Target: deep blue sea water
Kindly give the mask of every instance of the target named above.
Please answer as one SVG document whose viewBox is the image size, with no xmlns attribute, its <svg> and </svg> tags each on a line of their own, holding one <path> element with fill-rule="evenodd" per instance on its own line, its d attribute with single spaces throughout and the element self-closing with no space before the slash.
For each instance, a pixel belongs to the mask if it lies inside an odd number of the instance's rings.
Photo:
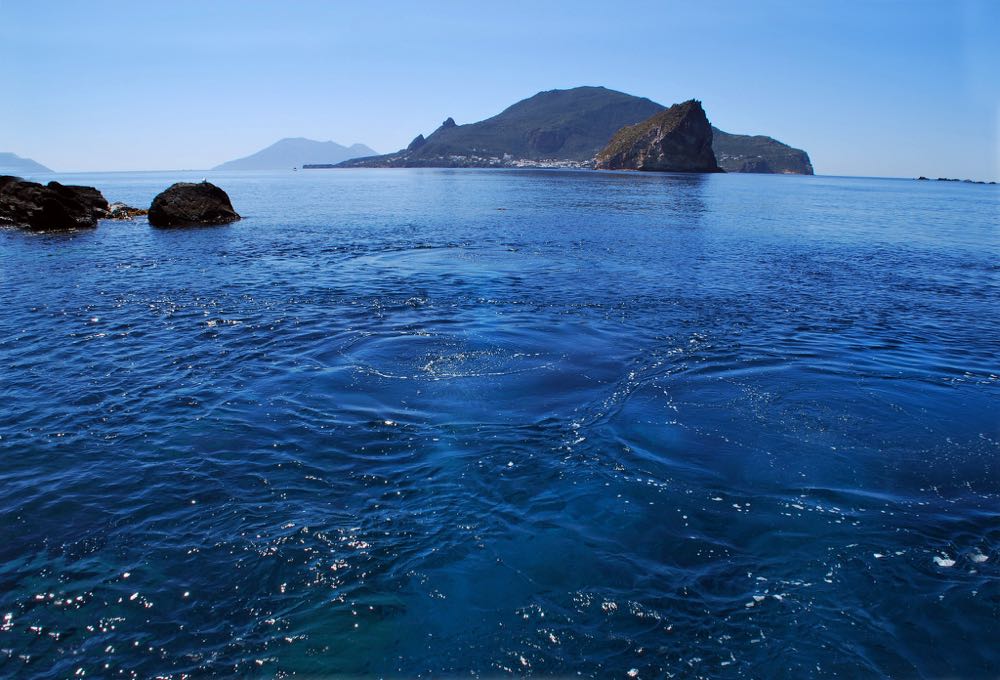
<svg viewBox="0 0 1000 680">
<path fill-rule="evenodd" d="M 246 219 L 226 227 L 154 231 L 142 219 L 64 236 L 0 231 L 0 677 L 563 676 L 608 677 L 998 677 L 1000 670 L 1000 197 L 997 187 L 897 180 L 735 175 L 696 176 L 554 171 L 362 170 L 211 174 Z M 60 177 L 101 188 L 109 199 L 144 206 L 168 184 L 205 173 L 125 173 Z"/>
</svg>

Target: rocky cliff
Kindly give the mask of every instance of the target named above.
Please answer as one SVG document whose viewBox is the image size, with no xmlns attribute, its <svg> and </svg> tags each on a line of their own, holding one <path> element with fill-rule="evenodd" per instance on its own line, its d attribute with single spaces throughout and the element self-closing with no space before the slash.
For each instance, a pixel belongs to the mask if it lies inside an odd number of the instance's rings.
<svg viewBox="0 0 1000 680">
<path fill-rule="evenodd" d="M 612 138 L 605 148 L 598 153 L 595 160 L 595 167 L 599 169 L 686 172 L 720 172 L 712 147 L 713 135 L 711 126 L 700 102 L 696 100 L 689 100 L 670 107 L 642 122 L 622 128 Z"/>
</svg>

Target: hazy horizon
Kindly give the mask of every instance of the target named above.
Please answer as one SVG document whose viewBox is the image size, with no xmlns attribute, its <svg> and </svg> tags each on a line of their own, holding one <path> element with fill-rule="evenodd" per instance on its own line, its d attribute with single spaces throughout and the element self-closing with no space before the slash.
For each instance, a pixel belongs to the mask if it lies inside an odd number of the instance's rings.
<svg viewBox="0 0 1000 680">
<path fill-rule="evenodd" d="M 1000 87 L 995 77 L 1000 51 L 991 34 L 1000 19 L 999 5 L 977 0 L 943 5 L 926 2 L 887 2 L 875 4 L 721 3 L 695 9 L 678 3 L 637 3 L 609 8 L 602 3 L 507 4 L 502 9 L 436 1 L 415 6 L 391 2 L 362 7 L 306 2 L 289 5 L 183 2 L 151 6 L 109 1 L 86 4 L 0 0 L 0 59 L 10 67 L 5 105 L 0 112 L 0 148 L 61 171 L 205 169 L 249 155 L 289 136 L 365 145 L 384 153 L 405 147 L 416 134 L 429 134 L 449 115 L 461 124 L 482 120 L 539 91 L 596 84 L 669 105 L 693 97 L 702 100 L 713 125 L 732 133 L 768 135 L 809 152 L 817 174 L 904 177 L 921 175 L 1000 180 Z"/>
</svg>

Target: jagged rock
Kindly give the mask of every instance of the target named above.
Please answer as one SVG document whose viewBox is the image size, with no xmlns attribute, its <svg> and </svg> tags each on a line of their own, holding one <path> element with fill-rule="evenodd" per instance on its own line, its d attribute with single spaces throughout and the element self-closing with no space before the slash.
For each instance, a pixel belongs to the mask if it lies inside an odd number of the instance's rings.
<svg viewBox="0 0 1000 680">
<path fill-rule="evenodd" d="M 699 101 L 689 100 L 667 109 L 638 124 L 625 127 L 618 131 L 607 145 L 597 156 L 595 166 L 599 169 L 621 169 L 682 172 L 720 172 L 712 147 L 712 128 Z"/>
<path fill-rule="evenodd" d="M 124 220 L 131 220 L 137 216 L 146 215 L 148 211 L 131 207 L 121 202 L 116 202 L 109 205 L 106 217 L 107 219 Z"/>
<path fill-rule="evenodd" d="M 406 147 L 406 151 L 413 151 L 419 148 L 425 144 L 426 140 L 423 134 L 418 134 L 418 136 L 413 139 L 410 144 Z"/>
<path fill-rule="evenodd" d="M 453 128 L 458 126 L 452 117 L 449 117 L 442 123 L 441 128 Z"/>
<path fill-rule="evenodd" d="M 224 224 L 239 220 L 240 216 L 236 213 L 226 192 L 213 184 L 204 181 L 200 183 L 176 183 L 155 197 L 148 212 L 148 219 L 151 226 L 164 227 Z"/>
<path fill-rule="evenodd" d="M 1 176 L 0 181 L 0 221 L 25 227 L 35 230 L 54 230 L 96 227 L 98 219 L 107 215 L 108 203 L 100 192 L 92 187 L 65 185 L 52 181 L 46 186 L 11 176 Z"/>
<path fill-rule="evenodd" d="M 93 219 L 96 220 L 106 216 L 110 205 L 100 191 L 93 187 L 74 185 L 62 185 L 57 182 L 49 182 L 48 187 L 60 193 L 68 199 L 77 200 L 84 204 L 89 204 Z"/>
</svg>

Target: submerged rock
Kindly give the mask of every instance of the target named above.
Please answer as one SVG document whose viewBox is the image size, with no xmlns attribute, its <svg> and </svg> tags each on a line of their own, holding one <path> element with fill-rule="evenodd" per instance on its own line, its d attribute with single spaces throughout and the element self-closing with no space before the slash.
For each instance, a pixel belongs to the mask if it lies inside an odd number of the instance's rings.
<svg viewBox="0 0 1000 680">
<path fill-rule="evenodd" d="M 625 127 L 618 131 L 607 145 L 596 157 L 595 167 L 599 169 L 619 169 L 684 172 L 721 172 L 712 148 L 713 136 L 712 128 L 699 101 L 690 100 L 671 107 L 638 124 Z"/>
<path fill-rule="evenodd" d="M 99 190 L 93 187 L 65 185 L 53 181 L 45 185 L 10 176 L 1 176 L 0 181 L 0 222 L 21 226 L 34 230 L 59 230 L 81 228 L 93 228 L 97 226 L 97 220 L 107 214 L 108 203 Z"/>
<path fill-rule="evenodd" d="M 199 183 L 176 183 L 155 197 L 148 212 L 149 223 L 154 226 L 163 227 L 224 224 L 239 220 L 240 216 L 236 213 L 226 192 L 213 184 L 204 181 Z"/>
<path fill-rule="evenodd" d="M 120 202 L 115 202 L 109 206 L 106 217 L 107 219 L 124 220 L 131 220 L 137 216 L 147 215 L 148 211 L 142 209 L 134 208 Z"/>
</svg>

